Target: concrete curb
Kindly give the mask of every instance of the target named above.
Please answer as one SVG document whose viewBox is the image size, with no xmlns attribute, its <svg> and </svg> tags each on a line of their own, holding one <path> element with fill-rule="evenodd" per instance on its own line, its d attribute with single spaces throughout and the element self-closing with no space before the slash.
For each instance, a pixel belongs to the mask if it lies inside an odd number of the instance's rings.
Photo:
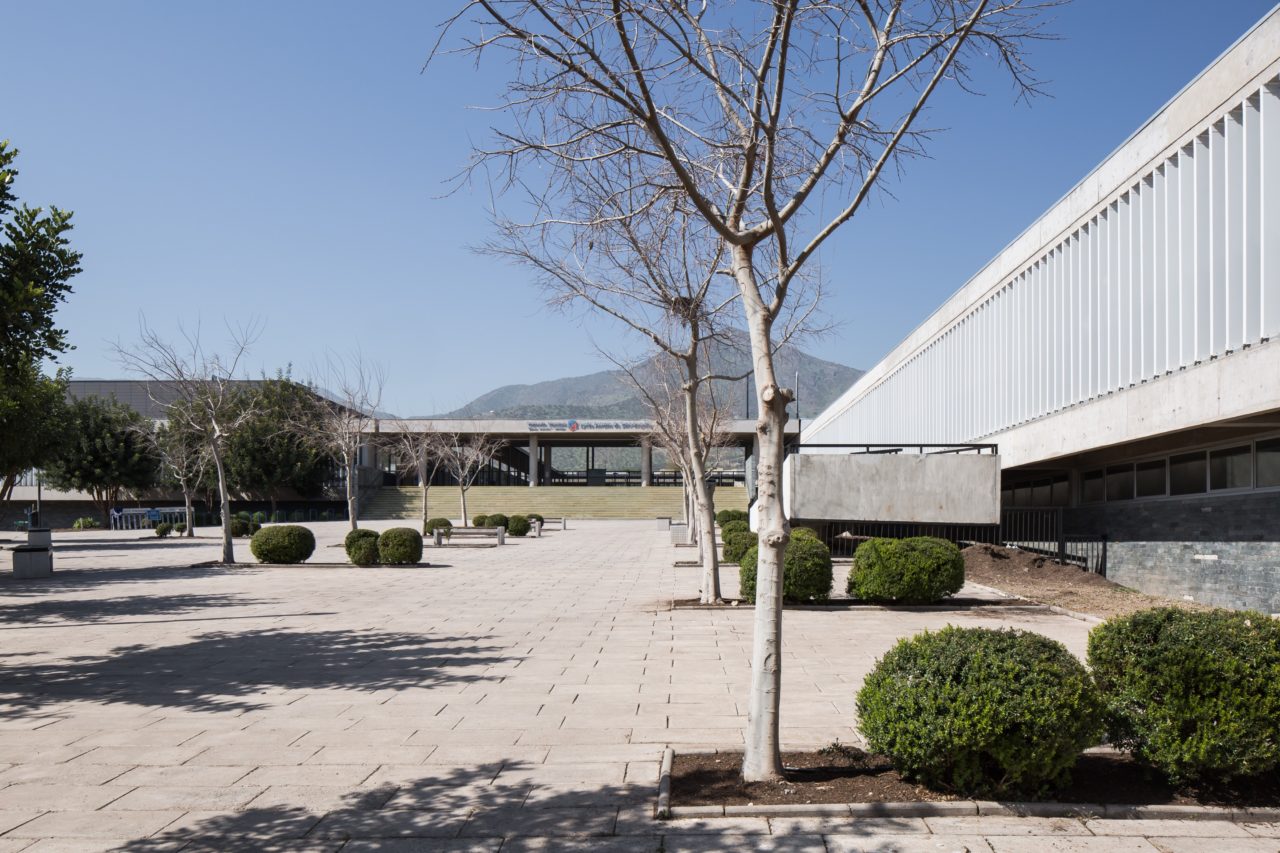
<svg viewBox="0 0 1280 853">
<path fill-rule="evenodd" d="M 1091 819 L 1204 820 L 1222 820 L 1241 823 L 1264 822 L 1280 822 L 1280 808 L 1240 808 L 1194 805 L 1140 805 L 1067 803 L 1050 801 L 1040 802 L 1005 802 L 963 799 L 946 801 L 863 803 L 697 806 L 670 806 L 671 776 L 675 751 L 668 746 L 663 755 L 655 816 L 657 820 L 733 817 L 778 818 L 816 817 L 861 819 L 876 818 L 980 817 L 987 816 Z"/>
<path fill-rule="evenodd" d="M 1055 605 L 1040 602 L 995 588 L 968 581 L 975 587 L 1013 599 L 1020 602 L 1025 602 L 1034 606 L 1047 608 L 1052 612 L 1092 624 L 1100 624 L 1106 620 L 1093 615 L 1075 611 Z"/>
</svg>

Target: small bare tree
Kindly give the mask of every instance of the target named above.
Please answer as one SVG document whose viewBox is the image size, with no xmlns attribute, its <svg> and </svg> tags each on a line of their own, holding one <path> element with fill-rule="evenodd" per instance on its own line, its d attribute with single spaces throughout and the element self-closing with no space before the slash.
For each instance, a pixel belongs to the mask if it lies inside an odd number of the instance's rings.
<svg viewBox="0 0 1280 853">
<path fill-rule="evenodd" d="M 402 467 L 416 471 L 422 500 L 422 533 L 428 534 L 427 523 L 429 519 L 429 489 L 438 472 L 445 469 L 448 446 L 447 439 L 434 429 L 429 427 L 423 431 L 412 431 L 405 429 L 399 432 L 387 434 L 383 445 Z M 461 523 L 466 524 L 465 517 Z"/>
<path fill-rule="evenodd" d="M 967 86 L 969 61 L 991 59 L 1008 72 L 1020 96 L 1037 90 L 1023 54 L 1028 40 L 1040 38 L 1041 11 L 1057 0 L 766 0 L 729 4 L 667 0 L 466 0 L 440 37 L 465 29 L 463 50 L 479 55 L 498 52 L 511 76 L 496 146 L 475 152 L 477 166 L 492 166 L 532 202 L 537 218 L 593 228 L 598 222 L 581 218 L 575 203 L 584 188 L 604 187 L 628 203 L 624 216 L 641 214 L 658 200 L 674 194 L 723 240 L 727 272 L 736 284 L 751 345 L 759 415 L 756 516 L 759 539 L 753 659 L 743 771 L 747 781 L 776 780 L 782 773 L 779 733 L 782 647 L 781 565 L 791 531 L 782 506 L 781 480 L 788 406 L 794 395 L 774 369 L 775 324 L 793 297 L 792 285 L 832 236 L 857 215 L 884 173 L 922 149 L 928 136 L 918 125 L 929 99 L 946 83 Z"/>
<path fill-rule="evenodd" d="M 716 551 L 714 496 L 709 485 L 710 463 L 719 450 L 729 446 L 730 438 L 725 428 L 732 415 L 715 400 L 715 384 L 699 377 L 697 353 L 688 358 L 677 358 L 663 354 L 669 370 L 637 370 L 624 368 L 650 408 L 652 423 L 650 439 L 674 461 L 681 472 L 689 515 L 693 520 L 703 573 L 701 592 L 701 603 L 721 602 L 718 555 Z"/>
<path fill-rule="evenodd" d="M 467 493 L 481 473 L 486 470 L 492 460 L 503 447 L 506 442 L 486 434 L 465 435 L 460 433 L 440 433 L 437 437 L 437 450 L 441 453 L 445 469 L 456 481 L 460 490 L 461 525 L 469 524 L 467 505 Z"/>
<path fill-rule="evenodd" d="M 358 527 L 360 486 L 359 479 L 360 448 L 370 442 L 369 436 L 375 423 L 386 377 L 385 369 L 368 361 L 358 352 L 346 357 L 327 356 L 323 370 L 310 383 L 321 399 L 318 409 L 294 425 L 301 436 L 325 453 L 344 472 L 346 501 L 352 530 Z"/>
<path fill-rule="evenodd" d="M 256 325 L 229 329 L 229 344 L 225 355 L 207 351 L 203 345 L 198 326 L 193 334 L 180 329 L 182 344 L 176 345 L 160 337 L 142 319 L 138 344 L 128 348 L 118 343 L 113 347 L 117 358 L 126 369 L 158 384 L 147 388 L 153 403 L 165 409 L 170 425 L 196 437 L 216 470 L 223 539 L 223 563 L 235 563 L 226 460 L 227 441 L 254 413 L 252 396 L 244 393 L 243 381 L 234 378 L 261 328 Z"/>
<path fill-rule="evenodd" d="M 181 490 L 184 502 L 185 536 L 194 537 L 194 521 L 193 498 L 199 484 L 207 474 L 211 459 L 208 446 L 184 426 L 184 418 L 178 418 L 165 423 L 147 424 L 140 429 L 143 438 L 149 442 L 161 460 L 164 476 Z"/>
</svg>

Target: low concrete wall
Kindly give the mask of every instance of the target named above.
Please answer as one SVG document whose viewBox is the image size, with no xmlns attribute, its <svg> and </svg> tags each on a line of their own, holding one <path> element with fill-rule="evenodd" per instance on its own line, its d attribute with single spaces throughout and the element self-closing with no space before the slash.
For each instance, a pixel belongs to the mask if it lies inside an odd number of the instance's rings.
<svg viewBox="0 0 1280 853">
<path fill-rule="evenodd" d="M 961 454 L 918 455 L 914 454 L 792 454 L 784 464 L 784 500 L 789 518 L 967 524 L 997 524 L 1000 519 L 1000 457 L 995 455 Z"/>
</svg>

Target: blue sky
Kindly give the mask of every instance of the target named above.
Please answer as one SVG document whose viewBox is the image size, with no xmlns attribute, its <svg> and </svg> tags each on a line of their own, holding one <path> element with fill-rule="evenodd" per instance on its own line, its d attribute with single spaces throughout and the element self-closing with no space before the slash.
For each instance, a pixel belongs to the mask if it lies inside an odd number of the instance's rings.
<svg viewBox="0 0 1280 853">
<path fill-rule="evenodd" d="M 409 415 L 448 410 L 491 388 L 604 369 L 593 342 L 615 340 L 618 331 L 601 320 L 551 311 L 523 272 L 468 250 L 489 236 L 484 187 L 445 195 L 448 179 L 466 163 L 471 144 L 486 141 L 491 118 L 473 107 L 496 103 L 504 68 L 451 57 L 420 73 L 438 23 L 453 4 L 442 2 L 84 2 L 0 0 L 0 134 L 22 150 L 18 195 L 26 202 L 72 208 L 85 269 L 59 319 L 78 348 L 63 360 L 82 378 L 122 375 L 107 344 L 135 339 L 140 311 L 163 334 L 198 316 L 207 338 L 218 338 L 226 321 L 264 320 L 266 332 L 253 351 L 254 370 L 290 365 L 302 376 L 329 351 L 360 350 L 389 369 L 383 408 Z M 1062 39 L 1035 45 L 1032 60 L 1052 96 L 1016 105 L 1005 82 L 992 80 L 980 98 L 949 90 L 936 97 L 928 124 L 946 129 L 910 169 L 838 236 L 823 257 L 835 333 L 806 347 L 821 357 L 868 368 L 1273 5 L 1271 0 L 1080 0 L 1056 11 L 1052 28 Z"/>
</svg>

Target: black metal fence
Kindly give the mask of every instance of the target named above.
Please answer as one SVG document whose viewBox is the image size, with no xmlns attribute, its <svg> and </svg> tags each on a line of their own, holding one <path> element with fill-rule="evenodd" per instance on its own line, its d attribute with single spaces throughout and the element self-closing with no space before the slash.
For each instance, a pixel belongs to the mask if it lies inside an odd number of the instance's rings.
<svg viewBox="0 0 1280 853">
<path fill-rule="evenodd" d="M 869 538 L 903 538 L 919 536 L 932 536 L 954 542 L 961 547 L 977 544 L 1003 545 L 1042 555 L 1065 564 L 1071 564 L 1106 576 L 1107 540 L 1104 535 L 1065 532 L 1065 508 L 1010 508 L 1002 511 L 1000 525 L 859 521 L 796 521 L 795 525 L 811 527 L 830 546 L 833 557 L 851 557 L 859 544 Z"/>
</svg>

